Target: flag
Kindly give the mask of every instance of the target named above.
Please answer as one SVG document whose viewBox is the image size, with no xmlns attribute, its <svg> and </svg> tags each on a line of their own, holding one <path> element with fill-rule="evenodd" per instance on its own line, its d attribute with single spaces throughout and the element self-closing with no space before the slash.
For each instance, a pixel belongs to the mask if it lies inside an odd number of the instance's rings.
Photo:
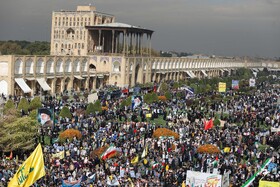
<svg viewBox="0 0 280 187">
<path fill-rule="evenodd" d="M 105 160 L 109 158 L 109 157 L 117 152 L 117 148 L 114 146 L 110 146 L 101 156 L 102 159 Z"/>
<path fill-rule="evenodd" d="M 148 153 L 148 147 L 146 146 L 143 151 L 141 157 L 142 158 L 146 157 Z"/>
<path fill-rule="evenodd" d="M 9 157 L 6 157 L 7 160 L 12 160 L 13 156 L 13 154 L 11 150 Z"/>
<path fill-rule="evenodd" d="M 159 165 L 160 164 L 155 162 L 152 166 L 152 169 L 154 169 L 158 167 Z"/>
<path fill-rule="evenodd" d="M 138 155 L 136 156 L 131 160 L 131 164 L 135 164 L 138 163 L 139 159 L 139 156 Z"/>
<path fill-rule="evenodd" d="M 212 119 L 208 121 L 204 121 L 204 130 L 206 130 L 210 129 L 214 126 L 213 121 L 213 119 Z"/>
<path fill-rule="evenodd" d="M 28 187 L 30 186 L 36 181 L 45 175 L 45 172 L 43 154 L 41 144 L 38 144 L 38 146 L 36 148 L 28 158 L 24 162 L 19 168 L 18 170 L 13 177 L 8 185 L 8 187 Z"/>
<path fill-rule="evenodd" d="M 52 158 L 55 158 L 64 159 L 64 151 L 60 151 L 60 152 L 53 154 L 52 153 Z"/>
<path fill-rule="evenodd" d="M 225 153 L 229 153 L 230 151 L 230 147 L 225 147 L 224 150 Z"/>
</svg>

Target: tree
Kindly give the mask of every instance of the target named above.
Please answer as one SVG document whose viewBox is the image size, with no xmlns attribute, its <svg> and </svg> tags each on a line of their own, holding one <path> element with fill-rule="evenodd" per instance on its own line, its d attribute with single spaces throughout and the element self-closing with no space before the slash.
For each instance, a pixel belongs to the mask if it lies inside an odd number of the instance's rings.
<svg viewBox="0 0 280 187">
<path fill-rule="evenodd" d="M 72 116 L 72 115 L 69 108 L 65 106 L 64 106 L 60 112 L 59 116 L 64 118 L 68 117 L 66 118 L 71 118 Z"/>
<path fill-rule="evenodd" d="M 42 107 L 42 103 L 41 102 L 40 97 L 34 97 L 34 99 L 32 99 L 31 103 L 30 101 L 29 109 L 31 110 L 38 109 Z"/>
<path fill-rule="evenodd" d="M 23 110 L 26 114 L 28 111 L 29 107 L 29 103 L 26 98 L 22 98 L 19 103 L 18 106 L 17 110 L 18 109 L 19 110 Z"/>
<path fill-rule="evenodd" d="M 152 92 L 153 93 L 148 93 L 145 95 L 144 96 L 144 102 L 148 104 L 150 104 L 154 102 L 158 101 L 158 97 L 156 93 Z"/>
<path fill-rule="evenodd" d="M 98 99 L 94 104 L 93 107 L 94 105 L 94 111 L 97 112 L 102 112 L 102 108 L 101 103 Z"/>
<path fill-rule="evenodd" d="M 93 114 L 94 112 L 94 106 L 92 102 L 90 102 L 87 106 L 86 111 L 86 115 Z"/>
<path fill-rule="evenodd" d="M 165 95 L 165 97 L 168 99 L 166 100 L 171 100 L 172 98 L 172 96 L 170 92 L 166 92 Z"/>
<path fill-rule="evenodd" d="M 6 115 L 7 112 L 11 109 L 15 109 L 15 105 L 13 101 L 9 99 L 6 103 L 4 107 L 3 113 Z"/>
<path fill-rule="evenodd" d="M 15 120 L 11 122 L 6 121 L 6 120 L 2 123 L 0 123 L 0 149 L 6 152 L 8 152 L 12 150 L 19 151 L 24 151 L 31 150 L 35 147 L 37 142 L 35 140 L 36 136 L 39 136 L 38 131 L 39 126 L 37 121 L 26 116 L 26 117 L 19 118 L 15 118 Z"/>
<path fill-rule="evenodd" d="M 38 112 L 38 110 L 33 110 L 29 113 L 29 117 L 32 119 L 37 120 Z"/>
<path fill-rule="evenodd" d="M 162 83 L 160 87 L 160 92 L 163 92 L 164 93 L 168 91 L 169 90 L 169 86 L 165 83 Z"/>
<path fill-rule="evenodd" d="M 179 83 L 178 82 L 174 82 L 174 83 L 172 87 L 172 88 L 177 90 L 179 87 Z"/>
<path fill-rule="evenodd" d="M 86 110 L 86 115 L 92 114 L 96 112 L 102 112 L 102 108 L 101 103 L 98 99 L 93 105 L 93 103 L 89 103 Z"/>
<path fill-rule="evenodd" d="M 122 108 L 126 106 L 131 106 L 132 105 L 131 96 L 129 96 L 129 97 L 125 99 L 121 102 L 121 106 Z"/>
</svg>

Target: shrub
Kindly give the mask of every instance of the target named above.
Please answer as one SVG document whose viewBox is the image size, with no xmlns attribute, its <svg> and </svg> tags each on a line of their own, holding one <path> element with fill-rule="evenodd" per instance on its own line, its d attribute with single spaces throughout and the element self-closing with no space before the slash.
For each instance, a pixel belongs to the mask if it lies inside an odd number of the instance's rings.
<svg viewBox="0 0 280 187">
<path fill-rule="evenodd" d="M 165 101 L 168 99 L 164 96 L 158 96 L 158 100 L 166 102 Z"/>
<path fill-rule="evenodd" d="M 121 102 L 121 106 L 122 108 L 126 106 L 131 106 L 132 105 L 131 96 L 125 99 Z"/>
<path fill-rule="evenodd" d="M 145 95 L 144 96 L 144 102 L 150 104 L 154 102 L 158 101 L 158 97 L 156 93 L 152 92 L 153 93 L 148 93 Z"/>
<path fill-rule="evenodd" d="M 17 110 L 18 109 L 19 110 L 23 110 L 26 114 L 28 111 L 29 107 L 29 103 L 26 98 L 22 98 L 19 103 L 18 106 Z"/>
<path fill-rule="evenodd" d="M 81 139 L 82 137 L 82 135 L 80 131 L 78 130 L 72 129 L 68 129 L 66 130 L 59 135 L 59 140 L 61 141 L 65 141 L 67 139 L 71 140 L 69 141 L 73 140 L 74 137 L 78 138 L 76 139 Z"/>
<path fill-rule="evenodd" d="M 165 83 L 162 83 L 160 87 L 160 92 L 163 92 L 164 93 L 168 91 L 169 90 L 169 86 Z"/>
<path fill-rule="evenodd" d="M 172 136 L 176 139 L 179 139 L 179 134 L 170 130 L 171 129 L 163 128 L 159 128 L 155 130 L 153 134 L 153 137 L 159 138 L 161 136 Z"/>
<path fill-rule="evenodd" d="M 94 107 L 94 111 L 97 112 L 102 112 L 101 103 L 98 99 L 93 105 Z"/>
<path fill-rule="evenodd" d="M 101 107 L 103 112 L 103 110 L 107 111 L 108 110 L 108 106 L 103 106 Z"/>
<path fill-rule="evenodd" d="M 92 113 L 92 114 L 96 112 L 102 112 L 101 102 L 98 100 L 93 104 L 94 103 L 89 103 L 86 110 L 86 115 L 88 115 Z"/>
<path fill-rule="evenodd" d="M 219 119 L 217 118 L 215 118 L 213 122 L 214 124 L 214 126 L 220 126 L 221 123 Z"/>
<path fill-rule="evenodd" d="M 15 109 L 15 105 L 13 101 L 12 100 L 8 100 L 5 105 L 4 108 L 3 113 L 6 115 L 10 109 Z"/>
<path fill-rule="evenodd" d="M 59 116 L 64 117 L 62 118 L 68 117 L 66 118 L 71 118 L 72 116 L 72 115 L 69 108 L 65 106 L 64 106 L 60 112 Z"/>
<path fill-rule="evenodd" d="M 87 106 L 86 111 L 86 115 L 88 115 L 92 113 L 94 113 L 94 106 L 92 102 L 90 102 Z"/>
<path fill-rule="evenodd" d="M 165 96 L 167 100 L 171 100 L 172 98 L 172 96 L 170 92 L 166 92 L 165 95 Z"/>
<path fill-rule="evenodd" d="M 29 110 L 34 110 L 42 107 L 42 103 L 41 102 L 40 97 L 34 97 L 30 103 L 29 108 Z"/>
<path fill-rule="evenodd" d="M 29 115 L 30 118 L 36 120 L 37 118 L 38 112 L 39 111 L 35 109 L 31 111 Z"/>
</svg>

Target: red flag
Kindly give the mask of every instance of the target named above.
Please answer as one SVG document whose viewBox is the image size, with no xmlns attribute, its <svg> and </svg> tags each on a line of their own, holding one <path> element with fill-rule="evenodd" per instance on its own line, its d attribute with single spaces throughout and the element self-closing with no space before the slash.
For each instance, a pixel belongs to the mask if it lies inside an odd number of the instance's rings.
<svg viewBox="0 0 280 187">
<path fill-rule="evenodd" d="M 153 88 L 153 91 L 156 92 L 157 92 L 157 88 L 156 84 Z"/>
<path fill-rule="evenodd" d="M 204 126 L 205 124 L 204 129 L 205 130 L 207 130 L 213 127 L 214 123 L 213 125 L 213 119 L 210 120 L 206 122 L 205 120 L 204 122 Z"/>
</svg>

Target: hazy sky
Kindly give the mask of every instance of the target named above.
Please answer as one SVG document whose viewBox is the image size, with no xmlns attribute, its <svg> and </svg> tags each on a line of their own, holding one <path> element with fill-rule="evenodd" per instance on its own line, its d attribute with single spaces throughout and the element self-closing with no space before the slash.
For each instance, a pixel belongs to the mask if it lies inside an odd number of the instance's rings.
<svg viewBox="0 0 280 187">
<path fill-rule="evenodd" d="M 96 6 L 97 11 L 112 14 L 116 16 L 116 21 L 150 29 L 155 31 L 152 38 L 152 47 L 158 50 L 162 50 L 167 51 L 171 50 L 198 53 L 234 56 L 235 55 L 242 56 L 244 55 L 266 57 L 280 57 L 280 0 L 93 0 L 0 0 L 0 40 L 27 40 L 32 41 L 37 40 L 50 41 L 51 17 L 52 11 L 57 11 L 61 9 L 68 10 L 76 10 L 76 5 L 86 5 L 90 3 Z"/>
</svg>

